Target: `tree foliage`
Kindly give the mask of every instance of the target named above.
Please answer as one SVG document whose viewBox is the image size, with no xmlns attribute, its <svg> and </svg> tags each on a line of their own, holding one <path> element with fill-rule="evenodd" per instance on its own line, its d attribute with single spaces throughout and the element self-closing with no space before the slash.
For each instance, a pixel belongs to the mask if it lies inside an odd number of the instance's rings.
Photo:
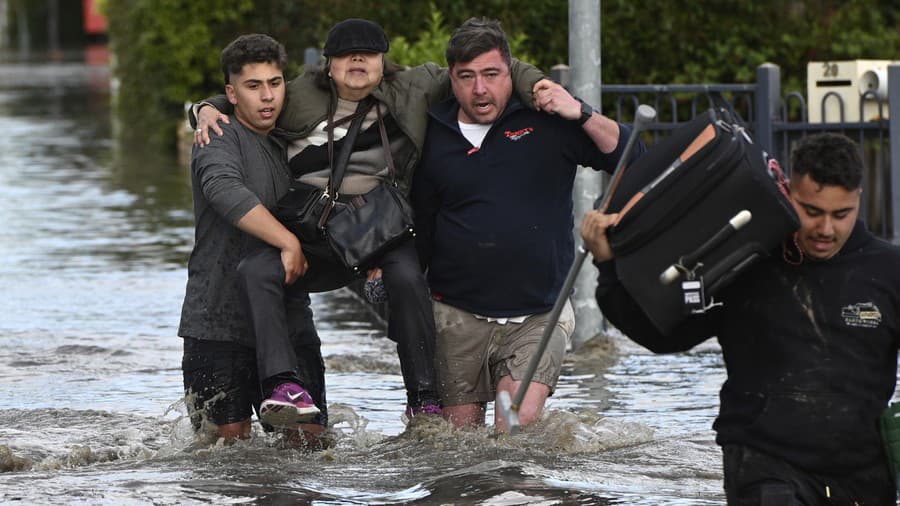
<svg viewBox="0 0 900 506">
<path fill-rule="evenodd" d="M 782 68 L 783 90 L 805 89 L 807 61 L 857 59 L 896 59 L 900 48 L 900 9 L 894 0 L 774 0 L 769 2 L 731 1 L 650 0 L 643 2 L 624 0 L 602 0 L 602 27 L 603 77 L 605 82 L 666 84 L 671 83 L 725 83 L 753 81 L 756 67 L 765 62 L 775 63 Z"/>
<path fill-rule="evenodd" d="M 434 62 L 446 67 L 445 51 L 453 30 L 445 23 L 443 13 L 432 6 L 429 20 L 425 29 L 416 34 L 414 41 L 410 42 L 405 36 L 401 35 L 392 38 L 390 50 L 388 56 L 391 61 L 406 66 L 413 66 L 425 62 Z M 525 47 L 528 39 L 522 32 L 513 34 L 507 34 L 511 53 L 517 58 L 527 61 L 533 61 Z"/>
<path fill-rule="evenodd" d="M 444 45 L 453 28 L 474 15 L 500 19 L 512 40 L 513 54 L 548 71 L 553 65 L 568 61 L 568 0 L 441 0 L 421 1 L 395 0 L 332 0 L 328 2 L 305 0 L 106 0 L 112 42 L 117 61 L 116 74 L 121 83 L 119 109 L 124 113 L 158 114 L 172 118 L 182 117 L 182 102 L 198 99 L 221 90 L 217 58 L 222 47 L 240 33 L 265 32 L 284 43 L 293 62 L 299 66 L 305 47 L 321 48 L 331 25 L 350 16 L 371 19 L 382 25 L 392 40 L 391 59 L 399 63 L 444 62 Z M 785 91 L 805 90 L 806 62 L 817 60 L 864 59 L 895 59 L 900 52 L 900 9 L 894 0 L 732 0 L 727 2 L 715 0 L 601 0 L 602 80 L 620 84 L 718 83 L 753 82 L 757 66 L 767 61 L 781 66 Z"/>
<path fill-rule="evenodd" d="M 445 51 L 447 43 L 453 31 L 445 25 L 443 14 L 437 10 L 433 10 L 426 28 L 418 33 L 415 40 L 411 42 L 407 37 L 400 35 L 392 38 L 388 56 L 390 60 L 401 65 L 412 66 L 424 62 L 434 62 L 444 66 L 446 65 Z"/>
<path fill-rule="evenodd" d="M 109 30 L 114 59 L 115 75 L 119 83 L 116 110 L 121 123 L 137 136 L 146 137 L 149 143 L 172 141 L 176 129 L 163 126 L 173 124 L 172 119 L 183 116 L 183 102 L 197 96 L 198 90 L 211 88 L 214 81 L 220 90 L 222 81 L 218 60 L 220 49 L 218 42 L 221 31 L 236 31 L 236 21 L 253 8 L 253 0 L 206 0 L 199 2 L 188 0 L 107 0 L 103 6 L 110 21 Z"/>
</svg>

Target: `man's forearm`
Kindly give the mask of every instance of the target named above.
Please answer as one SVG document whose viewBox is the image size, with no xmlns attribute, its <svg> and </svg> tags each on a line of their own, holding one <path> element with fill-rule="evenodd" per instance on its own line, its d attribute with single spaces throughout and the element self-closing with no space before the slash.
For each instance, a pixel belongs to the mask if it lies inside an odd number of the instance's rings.
<svg viewBox="0 0 900 506">
<path fill-rule="evenodd" d="M 308 263 L 302 250 L 301 244 L 297 236 L 288 230 L 262 205 L 258 204 L 242 217 L 237 225 L 241 230 L 254 236 L 279 249 L 281 253 L 281 260 L 285 274 L 284 282 L 288 285 L 294 283 L 297 278 L 304 275 L 308 268 Z"/>
<path fill-rule="evenodd" d="M 619 142 L 620 132 L 618 123 L 603 115 L 596 111 L 582 126 L 585 132 L 594 142 L 601 151 L 606 154 L 612 153 L 616 148 Z"/>
<path fill-rule="evenodd" d="M 258 204 L 240 219 L 237 225 L 241 230 L 273 246 L 282 250 L 289 249 L 299 244 L 299 239 L 280 222 L 263 206 L 263 205 Z"/>
</svg>

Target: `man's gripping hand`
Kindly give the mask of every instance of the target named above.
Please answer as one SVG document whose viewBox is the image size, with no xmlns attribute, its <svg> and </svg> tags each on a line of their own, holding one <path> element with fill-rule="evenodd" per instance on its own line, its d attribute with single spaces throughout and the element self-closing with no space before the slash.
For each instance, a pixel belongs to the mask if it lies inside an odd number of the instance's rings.
<svg viewBox="0 0 900 506">
<path fill-rule="evenodd" d="M 286 247 L 281 249 L 281 258 L 285 272 L 285 285 L 292 285 L 297 279 L 305 274 L 309 267 L 308 262 L 303 252 L 299 240 L 294 240 Z"/>
<path fill-rule="evenodd" d="M 611 260 L 614 256 L 610 246 L 607 234 L 607 229 L 618 221 L 618 214 L 605 214 L 596 210 L 592 210 L 587 213 L 584 218 L 581 229 L 581 235 L 586 249 L 593 255 L 596 260 L 601 262 Z"/>
</svg>

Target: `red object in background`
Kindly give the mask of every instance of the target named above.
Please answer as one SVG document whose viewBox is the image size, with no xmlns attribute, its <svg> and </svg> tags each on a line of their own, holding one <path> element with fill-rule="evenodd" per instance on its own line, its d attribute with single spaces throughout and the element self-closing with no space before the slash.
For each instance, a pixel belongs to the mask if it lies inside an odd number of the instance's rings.
<svg viewBox="0 0 900 506">
<path fill-rule="evenodd" d="M 104 66 L 109 64 L 110 59 L 109 54 L 109 47 L 105 44 L 93 44 L 85 47 L 84 57 L 85 61 L 88 65 Z"/>
<path fill-rule="evenodd" d="M 107 20 L 99 11 L 95 0 L 83 0 L 83 26 L 86 34 L 95 35 L 105 34 L 107 30 Z"/>
</svg>

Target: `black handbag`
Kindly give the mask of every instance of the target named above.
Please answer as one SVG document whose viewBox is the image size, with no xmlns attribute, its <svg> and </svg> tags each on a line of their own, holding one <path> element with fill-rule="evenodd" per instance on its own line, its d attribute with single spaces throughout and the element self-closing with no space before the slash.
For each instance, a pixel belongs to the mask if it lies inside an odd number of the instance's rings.
<svg viewBox="0 0 900 506">
<path fill-rule="evenodd" d="M 323 189 L 295 181 L 287 194 L 280 199 L 273 210 L 273 214 L 293 233 L 300 239 L 304 254 L 311 265 L 318 264 L 317 260 L 332 256 L 332 251 L 320 228 L 320 222 L 326 208 L 332 205 L 329 197 Z"/>
<path fill-rule="evenodd" d="M 360 273 L 369 267 L 386 252 L 415 234 L 412 208 L 408 200 L 397 185 L 395 169 L 385 128 L 380 109 L 376 106 L 377 119 L 389 174 L 389 181 L 383 182 L 367 193 L 354 196 L 345 202 L 337 200 L 338 196 L 336 190 L 332 193 L 333 206 L 325 211 L 324 234 L 334 254 L 347 268 L 356 273 Z M 346 167 L 345 163 L 334 166 L 329 186 L 339 190 Z"/>
</svg>

